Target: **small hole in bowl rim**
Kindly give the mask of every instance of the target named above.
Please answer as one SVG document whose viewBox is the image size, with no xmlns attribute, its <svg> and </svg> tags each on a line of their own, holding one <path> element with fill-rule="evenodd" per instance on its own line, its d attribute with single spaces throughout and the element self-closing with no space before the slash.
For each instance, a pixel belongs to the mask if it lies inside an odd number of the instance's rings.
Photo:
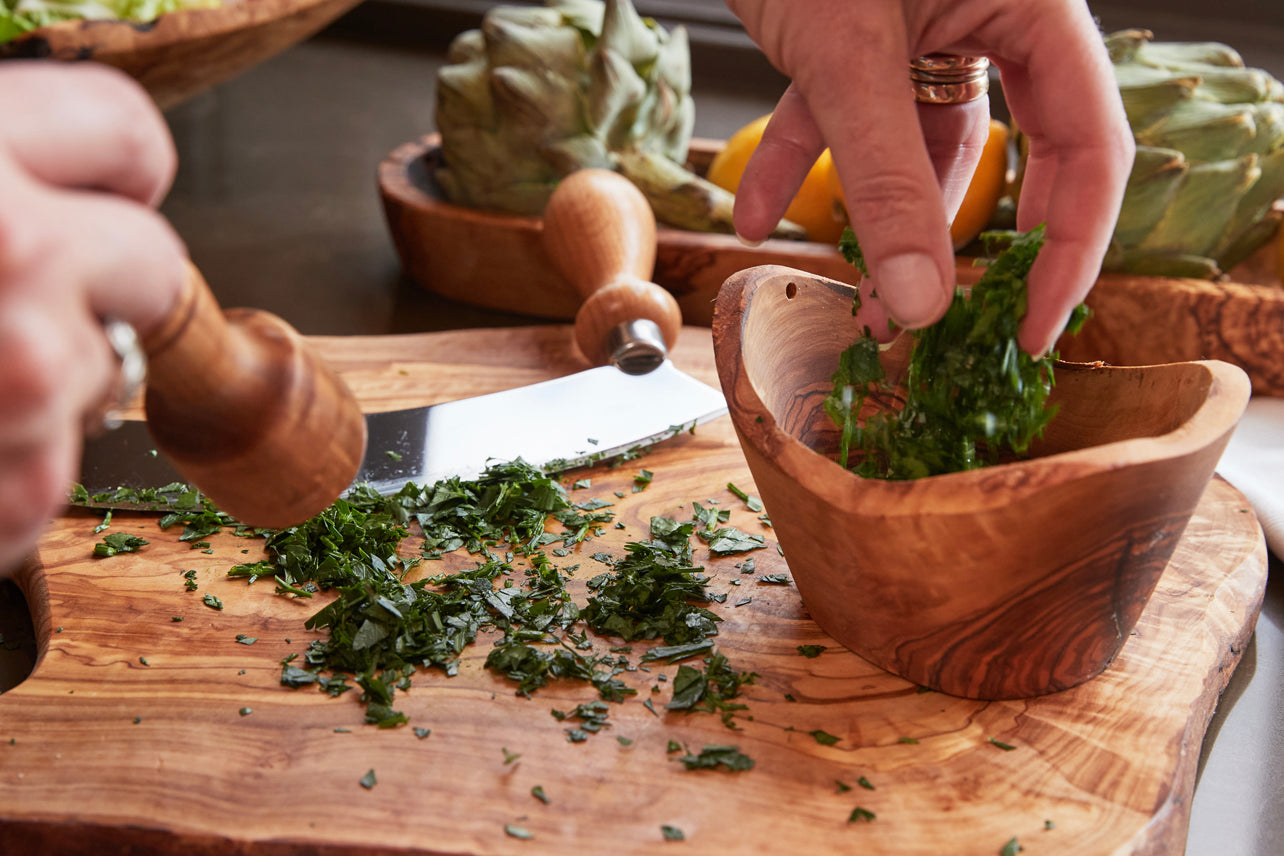
<svg viewBox="0 0 1284 856">
<path fill-rule="evenodd" d="M 792 300 L 798 295 L 798 287 L 796 283 L 790 280 L 785 287 L 785 295 L 786 299 Z"/>
</svg>

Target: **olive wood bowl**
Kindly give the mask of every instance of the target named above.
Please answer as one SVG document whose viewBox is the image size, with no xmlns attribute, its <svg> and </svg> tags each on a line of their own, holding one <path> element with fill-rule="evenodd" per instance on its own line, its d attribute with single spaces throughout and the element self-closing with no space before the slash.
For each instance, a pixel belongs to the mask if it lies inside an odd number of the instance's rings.
<svg viewBox="0 0 1284 856">
<path fill-rule="evenodd" d="M 780 266 L 760 266 L 730 277 L 718 294 L 712 328 L 717 367 L 733 423 L 755 482 L 806 608 L 827 634 L 868 660 L 917 684 L 958 696 L 982 699 L 1024 698 L 1074 687 L 1104 671 L 1128 638 L 1203 492 L 1250 395 L 1250 382 L 1241 368 L 1212 360 L 1129 368 L 1058 362 L 1052 400 L 1061 408 L 1028 459 L 967 472 L 896 482 L 860 478 L 833 461 L 838 434 L 822 407 L 839 354 L 858 336 L 849 285 Z M 902 375 L 909 348 L 893 346 L 882 355 L 889 378 Z"/>
<path fill-rule="evenodd" d="M 161 108 L 168 108 L 233 77 L 306 39 L 357 4 L 361 0 L 227 0 L 217 8 L 171 11 L 150 22 L 103 20 L 68 20 L 39 28 L 0 45 L 0 58 L 48 58 L 71 61 L 92 60 L 119 68 L 139 82 Z"/>
<path fill-rule="evenodd" d="M 1103 273 L 1086 299 L 1094 314 L 1078 337 L 1064 337 L 1058 346 L 1068 359 L 1134 365 L 1214 358 L 1229 361 L 1247 370 L 1256 393 L 1284 397 L 1284 270 L 1277 271 L 1278 238 L 1229 273 L 1227 282 Z M 547 263 L 540 240 L 541 219 L 467 208 L 446 202 L 432 175 L 441 164 L 440 134 L 429 134 L 396 147 L 379 165 L 376 176 L 389 230 L 407 277 L 427 290 L 461 303 L 544 318 L 570 320 L 581 302 L 574 288 Z M 676 296 L 686 324 L 709 326 L 715 297 L 724 281 L 740 270 L 759 265 L 784 265 L 846 282 L 857 282 L 859 275 L 834 246 L 815 242 L 772 239 L 750 248 L 731 235 L 701 233 L 661 227 L 657 233 L 657 256 L 652 279 Z M 702 174 L 724 142 L 696 137 L 691 141 L 687 165 Z M 971 285 L 980 274 L 973 258 L 956 259 L 958 282 Z M 1284 220 L 1284 200 L 1272 216 Z"/>
</svg>

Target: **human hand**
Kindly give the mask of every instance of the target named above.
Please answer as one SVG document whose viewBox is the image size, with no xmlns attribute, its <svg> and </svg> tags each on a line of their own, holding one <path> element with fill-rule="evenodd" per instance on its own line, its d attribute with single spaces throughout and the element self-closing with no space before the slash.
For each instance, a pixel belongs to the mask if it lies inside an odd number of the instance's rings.
<svg viewBox="0 0 1284 856">
<path fill-rule="evenodd" d="M 877 334 L 886 330 L 888 316 L 904 327 L 919 328 L 938 320 L 948 306 L 955 285 L 954 258 L 947 228 L 963 197 L 987 136 L 988 100 L 955 105 L 915 104 L 908 81 L 910 59 L 932 53 L 988 57 L 999 71 L 1012 117 L 1031 142 L 1018 210 L 1019 230 L 1046 223 L 1046 241 L 1029 277 L 1029 307 L 1020 332 L 1020 345 L 1033 355 L 1047 352 L 1095 281 L 1113 230 L 1135 148 L 1103 43 L 1083 0 L 900 0 L 896 2 L 726 0 L 770 61 L 792 80 L 742 178 L 735 208 L 736 231 L 747 241 L 763 240 L 777 223 L 807 171 L 828 141 L 844 190 L 846 206 L 871 274 L 861 287 L 864 319 Z"/>
<path fill-rule="evenodd" d="M 101 65 L 10 61 L 0 69 L 0 189 L 0 576 L 12 571 L 65 501 L 78 469 L 84 418 L 107 397 L 117 372 L 117 358 L 104 337 L 102 318 L 118 318 L 144 334 L 162 321 L 179 294 L 186 250 L 155 208 L 171 183 L 177 160 L 165 122 L 147 95 L 124 75 Z"/>
</svg>

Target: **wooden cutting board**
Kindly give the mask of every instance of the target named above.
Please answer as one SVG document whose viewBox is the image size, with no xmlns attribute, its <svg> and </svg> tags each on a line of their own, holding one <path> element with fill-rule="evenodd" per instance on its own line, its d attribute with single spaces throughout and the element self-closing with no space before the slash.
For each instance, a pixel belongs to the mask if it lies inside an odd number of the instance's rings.
<svg viewBox="0 0 1284 856">
<path fill-rule="evenodd" d="M 275 597 L 271 586 L 227 580 L 225 570 L 258 554 L 258 544 L 225 533 L 212 538 L 212 553 L 189 549 L 147 515 L 117 514 L 112 529 L 139 533 L 151 543 L 140 553 L 92 560 L 99 514 L 73 510 L 54 523 L 22 577 L 43 649 L 32 676 L 0 698 L 0 852 L 7 854 L 592 854 L 621 853 L 998 854 L 1014 836 L 1027 854 L 1181 853 L 1201 742 L 1216 701 L 1249 639 L 1265 589 L 1266 553 L 1260 530 L 1243 497 L 1221 480 L 1211 483 L 1131 641 L 1104 675 L 1074 690 L 1031 700 L 983 703 L 922 691 L 841 649 L 812 623 L 793 586 L 757 582 L 761 574 L 791 574 L 767 528 L 726 487 L 754 488 L 728 421 L 723 418 L 619 468 L 576 473 L 592 480 L 573 499 L 607 498 L 624 525 L 556 562 L 581 565 L 572 590 L 603 569 L 590 556 L 644 538 L 653 514 L 690 519 L 692 502 L 717 501 L 732 511 L 729 525 L 768 536 L 752 574 L 740 574 L 741 555 L 712 560 L 697 546 L 713 592 L 728 594 L 717 644 L 735 667 L 759 673 L 736 731 L 713 715 L 664 712 L 674 665 L 625 675 L 641 693 L 610 710 L 609 729 L 573 744 L 551 713 L 597 698 L 588 686 L 561 682 L 525 698 L 481 667 L 491 639 L 481 637 L 455 677 L 422 672 L 396 701 L 412 726 L 385 731 L 363 724 L 364 704 L 279 685 L 280 661 L 313 639 L 303 622 L 320 604 Z M 319 341 L 372 411 L 404 407 L 520 385 L 582 368 L 565 326 Z M 670 740 L 695 751 L 708 744 L 736 744 L 757 763 L 748 772 L 686 771 L 667 750 Z M 675 361 L 709 383 L 716 383 L 708 330 L 686 328 Z M 643 467 L 655 473 L 650 486 L 633 494 L 634 475 Z M 199 590 L 185 591 L 182 572 L 195 569 Z M 799 645 L 829 646 L 814 659 L 800 655 Z M 661 826 L 680 828 L 685 842 L 666 841 Z M 442 572 L 473 566 L 470 559 L 448 559 Z M 202 605 L 206 592 L 223 600 L 221 612 Z M 875 814 L 873 820 L 848 820 L 857 806 Z M 529 840 L 510 836 L 506 824 L 528 830 Z M 814 729 L 840 738 L 822 746 Z M 360 784 L 373 769 L 377 785 Z"/>
</svg>

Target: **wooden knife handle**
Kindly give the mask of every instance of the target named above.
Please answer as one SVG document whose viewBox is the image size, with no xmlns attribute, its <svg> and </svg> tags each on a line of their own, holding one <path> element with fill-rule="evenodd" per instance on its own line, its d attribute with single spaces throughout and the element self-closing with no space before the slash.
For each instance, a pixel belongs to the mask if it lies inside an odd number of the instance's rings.
<svg viewBox="0 0 1284 856">
<path fill-rule="evenodd" d="M 552 263 L 585 300 L 575 318 L 575 338 L 580 349 L 595 365 L 618 361 L 619 355 L 610 344 L 622 326 L 642 319 L 657 324 L 666 350 L 673 348 L 682 325 L 681 313 L 674 296 L 651 280 L 656 254 L 656 222 L 651 206 L 639 189 L 620 174 L 605 169 L 582 169 L 571 173 L 559 183 L 545 207 L 543 242 Z"/>
<path fill-rule="evenodd" d="M 175 311 L 142 341 L 149 363 L 144 407 L 152 437 L 182 475 L 203 491 L 220 509 L 247 524 L 268 529 L 295 525 L 322 511 L 349 487 L 362 461 L 366 443 L 366 424 L 355 396 L 304 339 L 280 317 L 259 310 L 237 309 L 223 314 L 200 273 L 193 266 Z"/>
</svg>

